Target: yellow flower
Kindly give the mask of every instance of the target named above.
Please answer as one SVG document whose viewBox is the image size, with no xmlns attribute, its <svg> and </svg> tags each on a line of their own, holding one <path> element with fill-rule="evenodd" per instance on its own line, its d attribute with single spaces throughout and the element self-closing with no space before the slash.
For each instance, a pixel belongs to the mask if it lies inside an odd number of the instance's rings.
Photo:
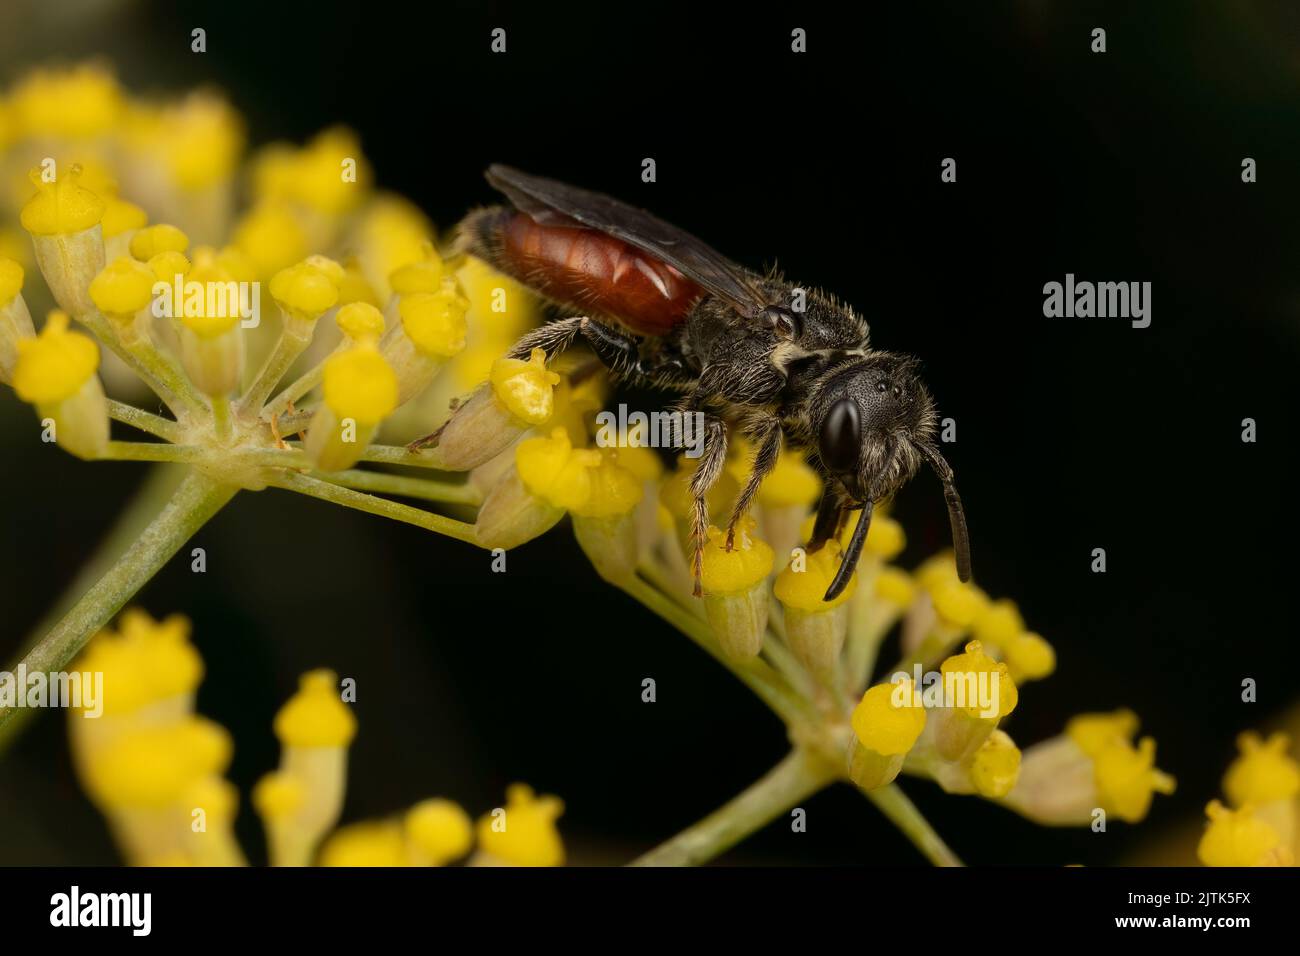
<svg viewBox="0 0 1300 956">
<path fill-rule="evenodd" d="M 501 358 L 494 362 L 490 377 L 492 387 L 499 401 L 517 418 L 532 425 L 543 424 L 550 419 L 554 409 L 553 389 L 560 381 L 559 375 L 547 369 L 545 351 L 536 347 L 528 360 Z"/>
<path fill-rule="evenodd" d="M 151 301 L 153 286 L 156 280 L 153 270 L 140 261 L 123 255 L 114 260 L 97 275 L 90 285 L 90 295 L 98 309 L 111 319 L 120 322 L 131 321 L 137 312 L 147 307 Z"/>
<path fill-rule="evenodd" d="M 313 321 L 337 303 L 340 283 L 344 274 L 341 266 L 323 257 L 312 257 L 277 272 L 270 281 L 270 294 L 284 311 L 295 317 Z"/>
<path fill-rule="evenodd" d="M 970 717 L 996 720 L 1011 714 L 1018 702 L 1018 690 L 1006 664 L 994 661 L 985 653 L 979 641 L 971 641 L 965 647 L 963 653 L 951 656 L 942 663 L 940 668 L 945 680 L 945 687 L 951 681 L 964 689 L 968 701 L 972 695 L 972 688 L 986 685 L 997 696 L 988 702 L 995 713 L 987 713 L 978 693 L 974 695 L 977 699 L 960 705 Z"/>
<path fill-rule="evenodd" d="M 1223 786 L 1231 804 L 1236 807 L 1252 804 L 1258 806 L 1274 802 L 1293 799 L 1300 791 L 1300 765 L 1286 753 L 1290 743 L 1289 735 L 1277 732 L 1264 741 L 1257 733 L 1245 732 L 1238 737 L 1239 755 L 1229 768 L 1224 779 Z"/>
<path fill-rule="evenodd" d="M 897 683 L 879 684 L 868 689 L 854 710 L 850 721 L 857 741 L 868 749 L 887 756 L 905 754 L 912 749 L 926 726 L 926 709 L 914 701 L 914 686 L 912 681 L 902 677 Z"/>
<path fill-rule="evenodd" d="M 971 781 L 977 792 L 984 797 L 994 799 L 1004 796 L 1012 790 L 1018 778 L 1022 753 L 1008 735 L 1000 729 L 994 731 L 981 745 L 974 755 L 969 772 Z"/>
<path fill-rule="evenodd" d="M 726 656 L 737 661 L 752 659 L 761 652 L 769 614 L 767 579 L 774 566 L 775 556 L 770 546 L 752 535 L 756 522 L 747 516 L 738 527 L 732 550 L 726 550 L 726 534 L 714 526 L 709 526 L 702 561 L 702 587 L 706 616 Z"/>
<path fill-rule="evenodd" d="M 388 416 L 397 407 L 398 385 L 396 376 L 372 341 L 359 341 L 351 348 L 332 357 L 325 363 L 323 375 L 323 395 L 325 403 L 339 420 L 351 418 L 361 425 L 374 426 Z"/>
<path fill-rule="evenodd" d="M 904 677 L 893 683 L 876 685 L 868 689 L 852 713 L 850 722 L 855 736 L 850 749 L 848 772 L 850 779 L 863 790 L 875 790 L 892 782 L 901 771 L 906 754 L 914 747 L 926 727 L 926 711 L 915 699 L 915 689 L 912 681 Z"/>
<path fill-rule="evenodd" d="M 404 832 L 413 856 L 422 864 L 439 866 L 466 855 L 473 844 L 473 826 L 469 817 L 459 805 L 447 799 L 431 799 L 419 803 L 408 811 L 404 819 Z"/>
<path fill-rule="evenodd" d="M 1155 767 L 1155 741 L 1148 737 L 1140 740 L 1136 748 L 1126 741 L 1106 744 L 1094 755 L 1095 778 L 1100 806 L 1108 812 L 1127 822 L 1139 822 L 1146 816 L 1155 793 L 1170 794 L 1174 792 L 1175 780 Z"/>
<path fill-rule="evenodd" d="M 824 596 L 834 579 L 839 567 L 841 555 L 838 543 L 832 540 L 824 547 L 806 556 L 804 570 L 797 570 L 794 561 L 778 575 L 774 587 L 776 596 L 787 608 L 816 613 L 826 612 L 845 604 L 854 594 L 857 584 L 857 573 L 853 574 L 846 588 L 830 602 L 825 601 Z"/>
<path fill-rule="evenodd" d="M 32 170 L 29 177 L 38 190 L 22 209 L 20 222 L 28 232 L 38 236 L 69 235 L 90 229 L 101 222 L 105 209 L 103 199 L 79 184 L 82 171 L 80 165 L 73 165 L 69 170 L 52 181 L 47 182 L 38 168 Z"/>
<path fill-rule="evenodd" d="M 562 429 L 554 429 L 549 437 L 537 437 L 522 442 L 516 452 L 516 464 L 520 477 L 528 491 L 555 507 L 562 509 L 578 509 L 584 505 L 592 492 L 593 471 L 602 463 L 600 453 L 594 450 L 574 449 L 566 432 Z"/>
<path fill-rule="evenodd" d="M 563 812 L 563 803 L 555 796 L 537 797 L 529 786 L 516 783 L 507 789 L 507 802 L 503 811 L 483 816 L 477 824 L 477 838 L 482 851 L 491 861 L 508 865 L 538 867 L 561 866 L 564 861 L 564 848 L 554 822 Z"/>
<path fill-rule="evenodd" d="M 1255 817 L 1253 808 L 1248 805 L 1234 811 L 1215 800 L 1207 804 L 1206 811 L 1209 822 L 1197 849 L 1198 858 L 1206 866 L 1221 867 L 1289 866 L 1294 864 L 1293 854 L 1282 845 L 1278 833 L 1265 822 Z"/>
<path fill-rule="evenodd" d="M 184 253 L 189 249 L 189 239 L 185 232 L 172 225 L 163 223 L 141 228 L 132 238 L 130 244 L 131 255 L 138 260 L 147 261 L 160 254 L 169 252 Z"/>
</svg>

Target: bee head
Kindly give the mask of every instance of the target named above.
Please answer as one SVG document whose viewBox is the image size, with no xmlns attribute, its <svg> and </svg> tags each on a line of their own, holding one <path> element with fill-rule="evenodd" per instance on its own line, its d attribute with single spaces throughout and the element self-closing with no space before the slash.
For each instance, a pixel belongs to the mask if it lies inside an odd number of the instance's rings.
<svg viewBox="0 0 1300 956">
<path fill-rule="evenodd" d="M 929 462 L 944 485 L 960 579 L 970 578 L 970 558 L 964 514 L 954 485 L 952 471 L 934 443 L 936 419 L 933 400 L 919 376 L 918 362 L 911 357 L 889 353 L 873 352 L 830 371 L 817 392 L 810 410 L 817 437 L 818 457 L 828 480 L 839 484 L 854 506 L 865 509 L 842 566 L 848 569 L 840 588 L 846 583 L 865 538 L 871 504 L 894 493 L 915 475 L 923 462 Z"/>
</svg>

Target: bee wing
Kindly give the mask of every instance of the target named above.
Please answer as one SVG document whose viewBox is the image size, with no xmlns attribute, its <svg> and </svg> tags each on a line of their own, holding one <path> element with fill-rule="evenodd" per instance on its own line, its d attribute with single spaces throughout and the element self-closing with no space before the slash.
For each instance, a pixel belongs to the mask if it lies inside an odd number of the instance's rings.
<svg viewBox="0 0 1300 956">
<path fill-rule="evenodd" d="M 752 318 L 769 304 L 761 292 L 755 277 L 695 237 L 647 212 L 604 195 L 545 178 L 530 175 L 504 165 L 494 164 L 487 169 L 486 178 L 492 186 L 507 196 L 514 206 L 541 224 L 559 225 L 576 223 L 617 238 L 672 266 L 710 292 L 725 300 L 744 317 Z"/>
</svg>

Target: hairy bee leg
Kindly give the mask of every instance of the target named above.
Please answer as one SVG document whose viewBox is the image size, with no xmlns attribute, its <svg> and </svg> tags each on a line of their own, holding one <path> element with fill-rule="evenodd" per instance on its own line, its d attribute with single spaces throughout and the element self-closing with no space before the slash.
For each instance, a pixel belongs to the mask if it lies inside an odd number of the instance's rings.
<svg viewBox="0 0 1300 956">
<path fill-rule="evenodd" d="M 726 550 L 732 551 L 737 526 L 748 510 L 763 481 L 776 465 L 782 444 L 782 432 L 779 418 L 773 417 L 761 419 L 757 426 L 751 428 L 749 437 L 757 443 L 750 475 L 733 508 L 727 529 Z"/>
<path fill-rule="evenodd" d="M 543 348 L 548 362 L 552 360 L 572 346 L 576 338 L 590 320 L 587 316 L 578 316 L 550 322 L 530 331 L 520 338 L 507 354 L 510 359 L 527 360 L 534 348 Z"/>
<path fill-rule="evenodd" d="M 716 416 L 705 413 L 705 435 L 702 455 L 690 482 L 690 491 L 692 496 L 691 541 L 693 550 L 692 567 L 694 581 L 693 596 L 702 597 L 702 573 L 703 551 L 707 535 L 708 521 L 707 494 L 721 473 L 725 463 L 727 444 L 727 432 L 725 422 Z"/>
</svg>

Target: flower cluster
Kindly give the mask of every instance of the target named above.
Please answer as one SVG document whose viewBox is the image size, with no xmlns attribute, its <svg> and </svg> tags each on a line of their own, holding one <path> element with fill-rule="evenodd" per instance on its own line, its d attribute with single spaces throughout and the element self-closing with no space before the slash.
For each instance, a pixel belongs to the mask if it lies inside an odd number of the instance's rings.
<svg viewBox="0 0 1300 956">
<path fill-rule="evenodd" d="M 69 727 L 74 765 L 83 787 L 107 820 L 124 858 L 133 865 L 238 866 L 247 862 L 233 829 L 239 793 L 223 776 L 232 758 L 232 741 L 224 728 L 194 713 L 195 694 L 204 674 L 203 662 L 189 639 L 189 622 L 177 615 L 157 622 L 141 610 L 126 610 L 117 628 L 97 635 L 77 665 L 82 671 L 103 674 L 102 713 L 97 717 L 70 710 Z M 556 797 L 538 797 L 522 783 L 509 788 L 506 804 L 473 822 L 459 805 L 442 797 L 424 800 L 392 818 L 354 823 L 338 828 L 346 784 L 348 750 L 358 728 L 334 672 L 319 670 L 303 675 L 300 688 L 275 717 L 274 730 L 283 750 L 279 768 L 263 777 L 253 791 L 253 804 L 265 827 L 270 864 L 281 866 L 439 866 L 463 860 L 475 865 L 556 866 L 564 862 L 564 848 L 554 824 L 564 808 Z"/>
<path fill-rule="evenodd" d="M 1256 733 L 1246 732 L 1238 738 L 1239 755 L 1226 772 L 1223 783 L 1227 804 L 1213 799 L 1206 807 L 1208 823 L 1196 851 L 1200 861 L 1207 866 L 1294 866 L 1300 850 L 1300 763 L 1287 752 L 1291 740 L 1285 733 L 1275 733 L 1266 740 Z"/>
<path fill-rule="evenodd" d="M 702 601 L 693 598 L 687 543 L 694 461 L 684 457 L 671 468 L 637 429 L 597 443 L 594 422 L 609 383 L 592 360 L 560 364 L 539 349 L 516 355 L 510 347 L 538 315 L 528 292 L 446 243 L 411 203 L 375 190 L 372 172 L 351 132 L 330 129 L 302 147 L 275 143 L 244 164 L 239 118 L 213 93 L 160 104 L 133 100 L 101 68 L 90 66 L 30 75 L 3 99 L 0 145 L 27 244 L 11 229 L 0 236 L 0 378 L 36 409 L 43 431 L 79 458 L 185 462 L 191 475 L 122 564 L 137 588 L 234 493 L 276 487 L 408 523 L 493 551 L 517 548 L 568 519 L 596 574 L 685 633 L 753 690 L 786 724 L 795 753 L 748 807 L 846 779 L 856 785 L 936 863 L 957 860 L 893 783 L 901 773 L 927 779 L 954 794 L 978 794 L 1045 824 L 1087 825 L 1101 814 L 1136 822 L 1174 781 L 1154 766 L 1154 741 L 1134 741 L 1137 719 L 1127 712 L 1078 716 L 1060 737 L 1021 750 L 1005 729 L 1025 685 L 1053 674 L 1053 646 L 1026 627 L 1017 607 L 958 580 L 951 553 L 937 554 L 909 572 L 895 563 L 907 541 L 884 502 L 876 508 L 857 572 L 837 599 L 823 601 L 853 526 L 816 551 L 805 551 L 821 482 L 802 455 L 786 448 L 735 533 L 722 532 L 753 459 L 746 440 L 732 440 L 728 465 L 706 500 L 711 522 L 701 564 Z M 84 778 L 133 859 L 238 859 L 229 840 L 186 844 L 182 825 L 202 786 L 215 830 L 233 814 L 233 797 L 219 779 L 230 749 L 223 734 L 159 692 L 139 693 L 176 716 L 159 727 L 145 721 L 83 747 Z M 285 761 L 254 793 L 277 862 L 305 863 L 337 820 L 351 721 L 327 673 L 310 674 L 277 723 Z M 438 862 L 462 854 L 463 815 L 433 802 L 399 820 L 342 831 L 321 850 L 322 859 Z M 53 632 L 34 651 L 42 661 L 66 662 L 113 612 L 92 602 Z M 547 836 L 522 847 L 480 826 L 479 852 L 504 859 L 559 862 L 559 844 Z M 693 836 L 647 861 L 708 859 L 745 828 L 736 824 L 713 844 Z M 519 789 L 506 812 L 544 824 L 558 813 L 558 803 Z M 125 767 L 155 759 L 172 776 L 133 794 Z M 902 661 L 881 672 L 876 658 L 894 628 L 901 629 Z M 113 440 L 110 419 L 144 433 L 151 441 Z M 191 695 L 199 670 L 190 659 L 189 682 L 171 697 Z M 453 516 L 394 500 L 437 502 Z M 127 401 L 145 392 L 162 415 Z"/>
</svg>

